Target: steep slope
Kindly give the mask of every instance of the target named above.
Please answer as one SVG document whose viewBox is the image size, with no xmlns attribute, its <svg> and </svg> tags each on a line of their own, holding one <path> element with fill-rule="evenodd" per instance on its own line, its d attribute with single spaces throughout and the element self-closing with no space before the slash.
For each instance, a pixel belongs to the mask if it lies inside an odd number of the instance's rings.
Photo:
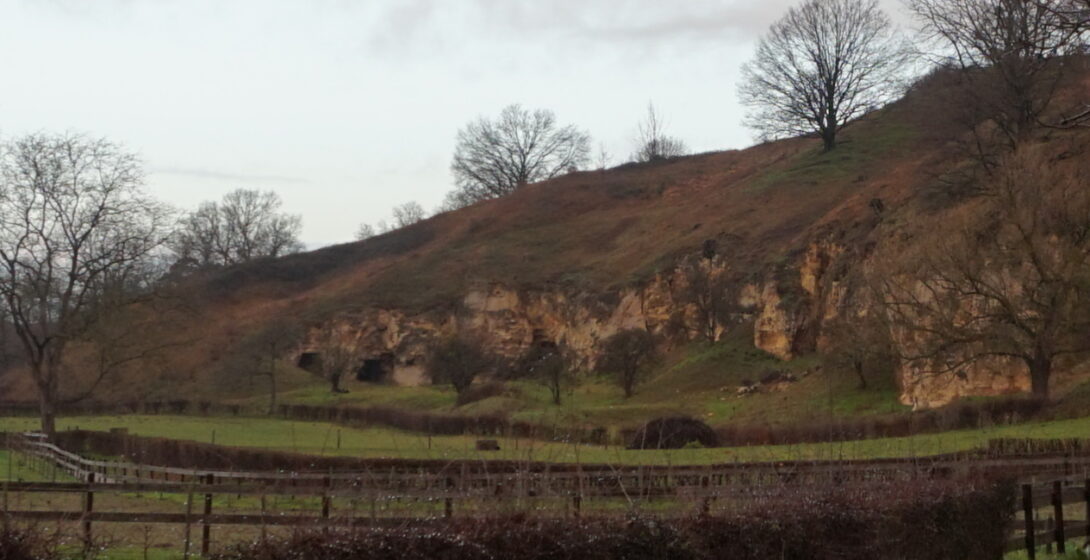
<svg viewBox="0 0 1090 560">
<path fill-rule="evenodd" d="M 713 240 L 726 274 L 745 285 L 738 324 L 752 326 L 752 345 L 785 360 L 820 347 L 822 323 L 854 305 L 852 276 L 878 244 L 929 211 L 929 195 L 940 173 L 957 164 L 929 121 L 933 94 L 919 87 L 902 100 L 851 125 L 837 150 L 823 154 L 819 140 L 796 139 L 764 144 L 744 150 L 702 154 L 651 164 L 628 164 L 610 170 L 578 172 L 524 188 L 510 196 L 441 215 L 373 239 L 207 273 L 181 281 L 177 291 L 185 296 L 185 311 L 171 330 L 183 344 L 128 368 L 108 381 L 104 399 L 229 398 L 255 393 L 253 374 L 263 335 L 289 324 L 300 326 L 298 341 L 282 357 L 302 366 L 320 352 L 317 341 L 331 336 L 353 355 L 361 370 L 399 384 L 424 383 L 424 364 L 430 344 L 444 333 L 472 329 L 495 353 L 514 359 L 535 343 L 563 343 L 577 353 L 582 366 L 592 366 L 599 341 L 621 328 L 640 326 L 661 334 L 666 351 L 684 344 L 695 335 L 684 324 L 692 317 L 676 288 L 685 282 L 677 263 L 696 257 Z M 899 379 L 902 402 L 927 407 L 970 394 L 1007 394 L 1025 389 L 1018 371 L 998 371 L 958 380 Z M 282 381 L 288 388 L 308 382 L 304 372 L 290 367 Z M 10 373 L 4 377 L 10 394 L 29 396 Z"/>
</svg>

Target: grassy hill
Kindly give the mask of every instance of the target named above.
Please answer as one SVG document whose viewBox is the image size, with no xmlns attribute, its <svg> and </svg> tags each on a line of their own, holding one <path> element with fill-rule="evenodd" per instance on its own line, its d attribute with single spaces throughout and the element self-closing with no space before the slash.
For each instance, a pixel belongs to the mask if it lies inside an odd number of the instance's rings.
<svg viewBox="0 0 1090 560">
<path fill-rule="evenodd" d="M 526 187 L 509 196 L 441 215 L 371 239 L 182 278 L 173 294 L 182 302 L 171 323 L 168 349 L 110 376 L 97 394 L 104 401 L 183 398 L 238 402 L 261 406 L 267 382 L 241 354 L 263 332 L 285 322 L 313 326 L 338 315 L 373 309 L 395 309 L 408 314 L 455 308 L 469 289 L 496 284 L 520 290 L 551 290 L 610 300 L 623 288 L 644 285 L 713 238 L 730 251 L 731 273 L 754 279 L 783 277 L 797 284 L 799 261 L 815 239 L 833 239 L 845 252 L 841 260 L 861 259 L 875 244 L 932 211 L 941 174 L 959 164 L 928 111 L 932 93 L 919 86 L 901 100 L 848 126 L 837 149 L 823 153 L 820 140 L 799 138 L 763 144 L 743 150 L 699 154 L 655 163 L 622 165 L 613 169 L 577 172 Z M 702 417 L 711 422 L 778 425 L 903 412 L 894 378 L 875 379 L 865 391 L 857 388 L 853 375 L 823 366 L 820 357 L 808 354 L 785 363 L 753 347 L 752 324 L 736 328 L 717 344 L 695 343 L 676 344 L 632 399 L 625 400 L 610 379 L 584 372 L 559 407 L 552 405 L 544 388 L 531 381 L 513 381 L 499 394 L 456 408 L 453 392 L 439 387 L 391 387 L 349 382 L 347 395 L 331 395 L 322 381 L 286 362 L 279 365 L 282 402 L 398 407 L 466 413 L 501 412 L 515 418 L 547 423 L 575 421 L 618 428 L 664 414 L 681 413 Z M 742 398 L 736 388 L 776 371 L 791 373 L 799 381 Z M 16 369 L 0 376 L 7 398 L 33 400 L 33 390 Z"/>
</svg>

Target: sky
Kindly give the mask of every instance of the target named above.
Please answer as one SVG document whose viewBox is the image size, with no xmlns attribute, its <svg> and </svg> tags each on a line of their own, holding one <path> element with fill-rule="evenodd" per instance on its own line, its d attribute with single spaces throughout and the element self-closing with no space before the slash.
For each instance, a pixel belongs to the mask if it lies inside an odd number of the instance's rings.
<svg viewBox="0 0 1090 560">
<path fill-rule="evenodd" d="M 391 207 L 412 200 L 434 209 L 452 185 L 449 166 L 458 129 L 479 116 L 493 116 L 510 103 L 553 110 L 559 122 L 580 126 L 620 164 L 632 153 L 636 128 L 650 102 L 666 120 L 667 132 L 684 140 L 693 152 L 741 148 L 753 143 L 751 133 L 740 125 L 743 113 L 735 95 L 741 66 L 750 57 L 760 35 L 794 2 L 789 0 L 176 0 L 0 0 L 0 140 L 32 132 L 69 132 L 109 138 L 141 156 L 150 193 L 184 211 L 238 188 L 274 190 L 284 199 L 284 210 L 303 216 L 303 241 L 310 247 L 349 241 L 360 224 L 389 218 Z M 881 0 L 896 22 L 905 21 L 895 0 Z"/>
</svg>

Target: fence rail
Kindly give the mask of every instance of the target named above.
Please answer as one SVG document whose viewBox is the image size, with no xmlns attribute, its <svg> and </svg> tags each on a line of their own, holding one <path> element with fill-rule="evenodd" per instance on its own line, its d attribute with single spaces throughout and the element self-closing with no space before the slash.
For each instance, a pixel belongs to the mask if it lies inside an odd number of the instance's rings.
<svg viewBox="0 0 1090 560">
<path fill-rule="evenodd" d="M 5 515 L 13 519 L 78 522 L 89 542 L 93 522 L 185 524 L 202 526 L 202 550 L 207 552 L 210 527 L 217 525 L 302 526 L 378 526 L 436 522 L 453 515 L 457 501 L 560 498 L 570 514 L 579 515 L 585 499 L 620 500 L 668 499 L 691 502 L 706 512 L 712 501 L 763 497 L 762 488 L 933 479 L 966 479 L 987 477 L 1050 478 L 1048 484 L 1028 483 L 1021 486 L 1020 532 L 1007 543 L 1008 550 L 1025 548 L 1032 560 L 1038 547 L 1054 545 L 1062 553 L 1067 539 L 1090 534 L 1090 457 L 969 458 L 965 455 L 867 461 L 807 461 L 689 466 L 527 465 L 527 469 L 515 472 L 470 468 L 467 461 L 409 469 L 396 467 L 347 472 L 232 471 L 170 467 L 89 459 L 56 446 L 37 434 L 8 435 L 8 448 L 34 460 L 42 470 L 71 476 L 76 481 L 28 482 L 7 481 L 3 484 Z M 186 496 L 187 513 L 95 511 L 95 494 L 118 494 L 173 494 Z M 7 509 L 8 494 L 80 494 L 83 506 L 79 511 Z M 423 513 L 408 517 L 376 516 L 373 503 L 396 500 L 425 500 L 442 504 L 442 515 Z M 290 496 L 316 499 L 315 515 L 269 513 L 265 507 L 266 496 Z M 217 495 L 260 497 L 261 511 L 257 513 L 213 512 L 213 497 Z M 371 515 L 359 516 L 357 511 L 334 512 L 333 499 L 371 501 Z M 1085 504 L 1085 519 L 1065 520 L 1065 506 Z M 191 508 L 203 499 L 203 509 L 194 513 Z"/>
<path fill-rule="evenodd" d="M 1029 559 L 1034 560 L 1040 546 L 1050 550 L 1054 544 L 1057 553 L 1066 553 L 1066 541 L 1071 538 L 1084 537 L 1090 541 L 1090 478 L 1075 479 L 1067 478 L 1041 483 L 1027 483 L 1021 485 L 1021 501 L 1019 511 L 1022 515 L 1020 535 L 1013 536 L 1006 547 L 1008 551 L 1025 549 Z M 1067 506 L 1084 504 L 1084 519 L 1076 521 L 1070 521 L 1066 519 Z"/>
</svg>

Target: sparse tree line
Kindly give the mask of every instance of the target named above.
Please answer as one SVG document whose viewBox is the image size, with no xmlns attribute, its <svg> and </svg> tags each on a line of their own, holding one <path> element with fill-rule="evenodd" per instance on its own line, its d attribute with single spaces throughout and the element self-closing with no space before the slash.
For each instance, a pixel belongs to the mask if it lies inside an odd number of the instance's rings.
<svg viewBox="0 0 1090 560">
<path fill-rule="evenodd" d="M 486 375 L 498 378 L 523 378 L 536 380 L 548 390 L 552 403 L 560 405 L 565 394 L 573 385 L 576 378 L 577 358 L 563 343 L 534 343 L 517 359 L 509 360 L 490 353 L 481 337 L 469 332 L 460 332 L 440 339 L 435 342 L 427 358 L 428 373 L 434 383 L 450 385 L 460 397 L 468 391 L 477 380 Z M 597 372 L 611 376 L 626 398 L 631 398 L 658 360 L 657 341 L 649 331 L 639 328 L 621 329 L 600 341 L 594 361 Z"/>
<path fill-rule="evenodd" d="M 495 119 L 481 117 L 465 125 L 457 134 L 455 152 L 450 166 L 455 186 L 431 214 L 438 214 L 455 210 L 483 201 L 506 196 L 527 185 L 555 178 L 565 174 L 590 168 L 604 170 L 612 164 L 612 157 L 601 143 L 592 154 L 590 135 L 574 125 L 560 125 L 552 111 L 544 109 L 528 110 L 517 104 L 506 106 Z M 666 133 L 666 121 L 653 104 L 649 104 L 646 118 L 638 124 L 631 161 L 640 163 L 655 162 L 685 155 L 689 152 L 683 141 Z M 426 218 L 430 214 L 418 203 L 413 201 L 394 207 L 392 221 L 383 220 L 375 224 L 363 223 L 356 232 L 356 239 L 361 240 L 406 227 Z"/>
</svg>

